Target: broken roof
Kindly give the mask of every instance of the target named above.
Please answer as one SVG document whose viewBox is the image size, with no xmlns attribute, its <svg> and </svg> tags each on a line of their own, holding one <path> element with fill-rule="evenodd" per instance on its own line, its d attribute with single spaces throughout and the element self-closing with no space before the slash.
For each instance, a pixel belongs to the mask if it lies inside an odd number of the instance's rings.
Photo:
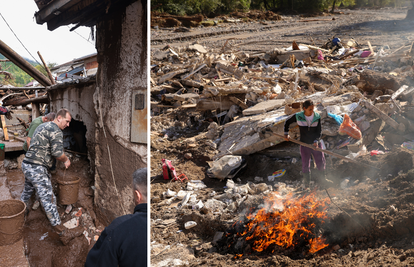
<svg viewBox="0 0 414 267">
<path fill-rule="evenodd" d="M 39 24 L 47 23 L 48 29 L 52 31 L 61 26 L 72 24 L 76 25 L 72 30 L 80 26 L 92 27 L 101 19 L 105 16 L 118 9 L 119 7 L 124 6 L 136 1 L 137 0 L 109 0 L 105 1 L 95 0 L 82 1 L 76 0 L 35 0 L 38 7 L 39 11 L 35 13 L 36 21 Z"/>
</svg>

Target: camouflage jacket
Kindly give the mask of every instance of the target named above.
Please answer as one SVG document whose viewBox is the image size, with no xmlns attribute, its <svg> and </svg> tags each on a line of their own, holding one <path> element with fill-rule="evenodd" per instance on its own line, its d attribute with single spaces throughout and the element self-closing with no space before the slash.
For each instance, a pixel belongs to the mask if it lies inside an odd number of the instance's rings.
<svg viewBox="0 0 414 267">
<path fill-rule="evenodd" d="M 64 153 L 63 148 L 63 134 L 57 124 L 53 122 L 48 122 L 42 124 L 38 126 L 33 135 L 29 149 L 26 154 L 25 161 L 28 162 L 41 165 L 50 168 L 52 165 L 52 157 L 60 157 Z"/>
</svg>

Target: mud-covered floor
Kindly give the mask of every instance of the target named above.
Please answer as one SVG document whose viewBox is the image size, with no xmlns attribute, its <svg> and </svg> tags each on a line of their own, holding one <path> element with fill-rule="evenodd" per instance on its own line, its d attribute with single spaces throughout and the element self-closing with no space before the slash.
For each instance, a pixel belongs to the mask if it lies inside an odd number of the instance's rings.
<svg viewBox="0 0 414 267">
<path fill-rule="evenodd" d="M 70 220 L 77 220 L 79 225 L 83 226 L 85 231 L 83 235 L 74 239 L 65 247 L 61 242 L 58 236 L 53 230 L 49 222 L 41 205 L 36 209 L 32 209 L 35 198 L 34 194 L 29 202 L 30 210 L 26 218 L 23 233 L 24 252 L 28 261 L 30 266 L 83 266 L 88 252 L 95 243 L 104 226 L 95 227 L 97 224 L 96 217 L 93 208 L 93 179 L 88 172 L 89 167 L 89 163 L 86 158 L 82 157 L 74 156 L 70 167 L 65 171 L 63 165 L 58 162 L 57 172 L 51 176 L 55 194 L 59 201 L 59 192 L 57 180 L 72 180 L 80 178 L 79 187 L 78 201 L 72 205 L 71 209 L 66 210 L 66 205 L 58 205 L 58 209 L 62 222 L 65 223 Z M 19 199 L 24 187 L 24 176 L 15 158 L 9 158 L 9 169 L 5 168 L 7 177 L 6 184 L 12 199 Z"/>
</svg>

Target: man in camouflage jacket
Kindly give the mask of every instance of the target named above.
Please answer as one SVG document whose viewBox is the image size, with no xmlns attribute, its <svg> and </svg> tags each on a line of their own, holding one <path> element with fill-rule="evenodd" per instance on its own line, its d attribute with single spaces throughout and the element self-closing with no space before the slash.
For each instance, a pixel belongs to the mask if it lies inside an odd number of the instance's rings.
<svg viewBox="0 0 414 267">
<path fill-rule="evenodd" d="M 63 135 L 62 130 L 69 126 L 71 119 L 70 113 L 65 109 L 60 109 L 56 115 L 56 117 L 53 121 L 41 124 L 36 130 L 33 135 L 30 146 L 22 163 L 22 168 L 25 178 L 25 184 L 21 199 L 26 205 L 35 190 L 50 222 L 54 229 L 59 235 L 61 240 L 64 245 L 68 244 L 71 239 L 82 234 L 83 228 L 79 227 L 72 229 L 68 229 L 62 225 L 57 209 L 56 202 L 56 198 L 53 192 L 49 170 L 53 162 L 53 157 L 60 161 L 64 162 L 65 167 L 68 168 L 71 163 L 68 157 L 64 154 L 63 147 Z"/>
</svg>

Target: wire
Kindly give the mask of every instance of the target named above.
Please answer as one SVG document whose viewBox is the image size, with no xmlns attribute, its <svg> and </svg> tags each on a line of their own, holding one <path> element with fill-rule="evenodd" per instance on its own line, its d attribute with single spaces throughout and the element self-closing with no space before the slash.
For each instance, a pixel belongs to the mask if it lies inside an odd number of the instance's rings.
<svg viewBox="0 0 414 267">
<path fill-rule="evenodd" d="M 0 16 L 2 17 L 6 24 L 17 39 L 25 49 L 36 62 L 46 71 L 45 67 L 36 60 L 36 59 L 25 46 L 20 40 L 18 37 L 7 22 L 6 20 L 0 12 Z"/>
<path fill-rule="evenodd" d="M 95 46 L 95 44 L 91 42 L 80 34 L 74 30 L 73 32 L 74 32 L 89 43 Z M 70 28 L 68 25 L 66 26 L 69 28 Z"/>
</svg>

